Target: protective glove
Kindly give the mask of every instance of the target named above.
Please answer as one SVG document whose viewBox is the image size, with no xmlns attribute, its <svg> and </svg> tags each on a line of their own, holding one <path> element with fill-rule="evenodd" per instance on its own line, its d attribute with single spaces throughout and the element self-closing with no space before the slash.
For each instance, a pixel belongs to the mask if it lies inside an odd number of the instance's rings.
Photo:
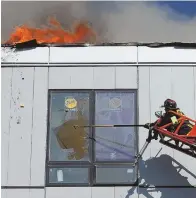
<svg viewBox="0 0 196 198">
<path fill-rule="evenodd" d="M 151 127 L 151 123 L 146 123 L 144 126 L 144 128 L 149 129 Z"/>
</svg>

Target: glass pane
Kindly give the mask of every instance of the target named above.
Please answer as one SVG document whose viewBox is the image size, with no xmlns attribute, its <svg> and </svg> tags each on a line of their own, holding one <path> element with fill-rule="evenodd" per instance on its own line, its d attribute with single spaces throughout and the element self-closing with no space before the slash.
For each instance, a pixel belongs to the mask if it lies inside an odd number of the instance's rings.
<svg viewBox="0 0 196 198">
<path fill-rule="evenodd" d="M 136 131 L 134 127 L 108 127 L 106 128 L 95 128 L 95 137 L 96 141 L 95 148 L 96 154 L 95 152 L 95 157 L 97 161 L 133 161 L 136 153 L 136 135 L 135 131 Z M 136 118 L 135 109 L 135 93 L 117 92 L 109 92 L 111 93 L 98 92 L 96 94 L 96 98 L 95 113 L 96 111 L 95 120 L 96 125 L 118 124 L 120 125 L 135 124 L 135 116 Z"/>
<path fill-rule="evenodd" d="M 73 125 L 89 125 L 89 93 L 57 92 L 53 92 L 51 95 L 50 118 L 50 143 L 49 141 L 50 147 L 50 151 L 49 155 L 50 161 L 89 161 L 88 148 L 88 138 L 86 138 L 89 133 L 89 128 L 74 128 Z"/>
<path fill-rule="evenodd" d="M 65 183 L 69 184 L 74 183 L 83 183 L 81 184 L 89 183 L 89 172 L 88 168 L 50 168 L 49 171 L 49 183 Z"/>
<path fill-rule="evenodd" d="M 109 166 L 111 167 L 96 167 L 96 183 L 99 184 L 105 184 L 103 183 L 110 184 L 120 184 L 135 183 L 137 179 L 137 169 L 132 167 L 113 167 Z"/>
</svg>

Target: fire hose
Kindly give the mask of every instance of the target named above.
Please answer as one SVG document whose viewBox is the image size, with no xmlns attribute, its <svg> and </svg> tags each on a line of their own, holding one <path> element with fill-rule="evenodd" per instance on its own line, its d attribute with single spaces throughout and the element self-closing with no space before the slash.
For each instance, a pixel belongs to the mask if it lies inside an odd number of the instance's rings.
<svg viewBox="0 0 196 198">
<path fill-rule="evenodd" d="M 115 127 L 113 128 L 118 127 L 143 127 L 146 125 L 133 125 L 129 124 L 131 125 L 74 125 L 74 128 L 81 127 L 85 128 L 96 127 L 105 127 L 103 128 L 108 127 Z"/>
</svg>

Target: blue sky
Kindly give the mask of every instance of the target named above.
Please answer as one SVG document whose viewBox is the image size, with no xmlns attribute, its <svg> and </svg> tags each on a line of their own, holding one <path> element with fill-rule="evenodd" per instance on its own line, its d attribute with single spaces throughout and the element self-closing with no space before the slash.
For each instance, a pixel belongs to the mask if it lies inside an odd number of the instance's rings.
<svg viewBox="0 0 196 198">
<path fill-rule="evenodd" d="M 150 5 L 155 5 L 161 9 L 163 9 L 169 7 L 174 12 L 177 14 L 181 15 L 185 15 L 190 18 L 195 17 L 196 15 L 196 1 L 143 1 L 142 3 Z M 92 1 L 91 4 L 92 7 L 96 7 L 98 12 L 100 12 L 100 10 L 106 10 L 110 12 L 115 10 L 118 9 L 115 4 L 118 3 L 118 5 L 125 5 L 123 6 L 129 5 L 133 5 L 139 3 L 136 1 L 121 1 L 123 2 L 117 1 L 97 1 Z"/>
<path fill-rule="evenodd" d="M 161 7 L 164 6 L 168 6 L 176 12 L 178 12 L 180 14 L 184 14 L 191 17 L 196 16 L 196 1 L 153 1 L 145 2 L 145 1 L 142 3 L 153 4 L 157 5 Z M 99 2 L 91 2 L 92 5 L 96 5 L 96 7 L 102 9 L 106 9 L 111 8 L 108 10 L 113 9 L 114 9 L 115 1 L 107 1 L 102 2 L 98 1 Z M 134 4 L 138 2 L 134 2 L 128 1 L 129 2 L 122 1 L 121 5 L 122 4 Z M 120 3 L 120 1 L 116 1 L 116 2 Z"/>
<path fill-rule="evenodd" d="M 168 6 L 176 12 L 180 13 L 178 14 L 183 14 L 189 16 L 189 17 L 193 17 L 196 16 L 196 1 L 160 1 L 155 3 L 157 3 L 157 4 L 161 6 L 166 6 L 164 5 Z"/>
</svg>

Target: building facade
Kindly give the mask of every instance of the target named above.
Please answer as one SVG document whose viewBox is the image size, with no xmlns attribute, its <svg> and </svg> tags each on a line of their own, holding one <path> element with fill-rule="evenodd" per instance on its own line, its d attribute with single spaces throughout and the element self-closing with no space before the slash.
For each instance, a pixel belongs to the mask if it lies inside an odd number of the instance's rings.
<svg viewBox="0 0 196 198">
<path fill-rule="evenodd" d="M 74 135 L 74 131 L 64 137 L 64 132 L 62 126 L 65 120 L 80 118 L 74 123 L 81 123 L 85 125 L 145 124 L 156 120 L 154 112 L 159 110 L 165 99 L 170 98 L 176 100 L 178 105 L 188 117 L 196 119 L 196 49 L 176 49 L 172 47 L 156 48 L 129 46 L 91 46 L 87 47 L 43 47 L 27 50 L 18 51 L 8 48 L 1 48 L 2 58 L 2 148 L 2 198 L 66 198 L 126 198 L 130 197 L 137 198 L 171 198 L 175 197 L 182 198 L 187 197 L 194 198 L 196 194 L 196 159 L 161 144 L 153 139 L 137 166 L 133 167 L 133 156 L 141 149 L 147 138 L 148 131 L 142 127 L 93 127 L 87 127 L 79 132 L 89 137 L 85 142 Z M 60 136 L 69 141 L 65 145 L 59 140 Z"/>
</svg>

